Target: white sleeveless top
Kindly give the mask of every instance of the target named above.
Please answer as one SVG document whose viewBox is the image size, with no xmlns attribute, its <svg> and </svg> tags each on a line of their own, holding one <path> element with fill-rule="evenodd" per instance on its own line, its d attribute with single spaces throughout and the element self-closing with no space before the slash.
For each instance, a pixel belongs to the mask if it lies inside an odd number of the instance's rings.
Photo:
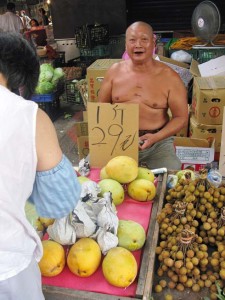
<svg viewBox="0 0 225 300">
<path fill-rule="evenodd" d="M 0 85 L 0 281 L 14 276 L 26 268 L 34 257 L 38 262 L 42 255 L 42 249 L 41 242 L 35 230 L 25 216 L 25 204 L 32 191 L 36 173 L 37 160 L 35 142 L 37 104 L 31 101 L 24 100 L 23 98 L 12 93 L 7 89 Z"/>
</svg>

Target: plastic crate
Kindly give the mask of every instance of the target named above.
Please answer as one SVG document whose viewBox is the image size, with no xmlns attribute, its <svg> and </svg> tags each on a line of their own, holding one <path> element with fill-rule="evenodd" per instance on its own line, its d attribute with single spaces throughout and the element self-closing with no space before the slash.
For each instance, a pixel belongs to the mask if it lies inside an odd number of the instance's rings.
<svg viewBox="0 0 225 300">
<path fill-rule="evenodd" d="M 109 38 L 110 56 L 110 58 L 122 58 L 122 56 L 125 50 L 125 35 L 123 34 L 124 35 L 110 36 Z"/>
<path fill-rule="evenodd" d="M 85 77 L 87 73 L 87 68 L 96 60 L 95 57 L 91 57 L 88 59 L 87 57 L 83 58 L 84 57 L 78 57 L 80 58 L 73 59 L 69 61 L 68 61 L 67 65 L 70 66 L 80 67 L 82 71 L 81 70 L 82 74 L 82 77 Z"/>
<path fill-rule="evenodd" d="M 80 55 L 85 59 L 89 60 L 90 57 L 101 58 L 106 58 L 110 56 L 110 46 L 108 45 L 100 45 L 91 49 L 89 48 L 81 48 L 80 51 Z"/>
<path fill-rule="evenodd" d="M 75 38 L 76 44 L 78 48 L 92 48 L 98 45 L 107 45 L 109 42 L 109 26 L 108 24 L 94 25 L 96 24 L 92 24 L 88 25 L 84 25 L 80 27 L 76 27 L 75 30 Z"/>
<path fill-rule="evenodd" d="M 65 51 L 57 51 L 57 56 L 54 60 L 53 66 L 55 67 L 53 68 L 61 67 L 65 66 Z"/>
<path fill-rule="evenodd" d="M 36 94 L 32 96 L 31 100 L 37 103 L 39 108 L 40 108 L 46 112 L 53 122 L 60 114 L 60 100 L 58 95 L 56 91 L 55 93 L 39 95 Z"/>
<path fill-rule="evenodd" d="M 73 103 L 79 105 L 83 105 L 83 102 L 79 91 L 76 86 L 77 81 L 71 80 L 69 80 L 65 82 L 65 87 L 66 101 L 70 103 Z"/>
<path fill-rule="evenodd" d="M 38 103 L 41 102 L 52 102 L 54 101 L 54 97 L 55 97 L 54 93 L 50 93 L 52 94 L 44 94 L 40 95 L 38 94 L 34 94 L 31 99 L 31 100 Z"/>
<path fill-rule="evenodd" d="M 193 54 L 193 58 L 199 62 L 200 64 L 208 61 L 212 59 L 216 58 L 220 56 L 225 55 L 225 46 L 224 48 L 220 47 L 208 47 L 206 48 L 198 48 L 200 49 L 193 48 L 192 50 Z"/>
</svg>

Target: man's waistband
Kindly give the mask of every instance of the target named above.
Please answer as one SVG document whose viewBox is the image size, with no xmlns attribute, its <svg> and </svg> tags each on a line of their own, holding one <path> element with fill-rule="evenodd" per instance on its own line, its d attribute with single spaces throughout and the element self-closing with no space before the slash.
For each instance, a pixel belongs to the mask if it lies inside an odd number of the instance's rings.
<svg viewBox="0 0 225 300">
<path fill-rule="evenodd" d="M 165 125 L 158 129 L 150 130 L 139 130 L 139 136 L 142 136 L 149 133 L 153 134 L 158 132 L 163 128 L 164 128 L 166 124 Z"/>
</svg>

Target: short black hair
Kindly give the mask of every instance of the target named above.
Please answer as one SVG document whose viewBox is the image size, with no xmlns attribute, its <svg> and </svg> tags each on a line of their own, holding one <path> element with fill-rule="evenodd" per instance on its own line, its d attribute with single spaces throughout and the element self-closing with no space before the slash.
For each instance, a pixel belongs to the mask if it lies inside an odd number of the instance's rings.
<svg viewBox="0 0 225 300">
<path fill-rule="evenodd" d="M 39 11 L 43 14 L 45 14 L 47 12 L 43 9 L 45 8 L 40 8 Z"/>
<path fill-rule="evenodd" d="M 29 23 L 31 24 L 31 21 L 34 21 L 35 22 L 35 26 L 39 26 L 39 22 L 34 18 L 32 18 Z"/>
<path fill-rule="evenodd" d="M 15 10 L 15 4 L 12 2 L 8 2 L 7 5 L 7 10 L 11 11 Z"/>
<path fill-rule="evenodd" d="M 0 72 L 5 78 L 7 82 L 7 87 L 11 90 L 20 89 L 18 88 L 23 87 L 24 93 L 22 96 L 26 99 L 30 99 L 31 95 L 33 94 L 38 81 L 40 68 L 39 59 L 35 51 L 32 47 L 27 40 L 24 39 L 21 35 L 16 33 L 0 32 Z"/>
</svg>

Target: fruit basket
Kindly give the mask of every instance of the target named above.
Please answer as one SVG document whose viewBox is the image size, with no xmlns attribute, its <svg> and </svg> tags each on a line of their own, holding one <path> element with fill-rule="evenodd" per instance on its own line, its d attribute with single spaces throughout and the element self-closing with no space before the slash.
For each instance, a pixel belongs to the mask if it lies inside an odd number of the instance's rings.
<svg viewBox="0 0 225 300">
<path fill-rule="evenodd" d="M 157 222 L 155 231 L 158 235 L 158 241 L 157 246 L 152 256 L 154 255 L 152 267 L 154 274 L 153 280 L 152 295 L 154 300 L 169 299 L 195 300 L 202 299 L 217 299 L 217 284 L 224 285 L 220 288 L 223 289 L 225 282 L 220 275 L 222 263 L 222 257 L 225 253 L 216 243 L 224 243 L 224 232 L 220 228 L 221 224 L 219 213 L 218 215 L 218 223 L 216 222 L 216 213 L 221 205 L 216 204 L 224 201 L 225 190 L 223 182 L 220 188 L 215 188 L 206 181 L 205 173 L 200 170 L 196 175 L 195 181 L 186 178 L 179 181 L 180 190 L 188 194 L 187 202 L 181 197 L 179 202 L 173 201 L 178 195 L 179 191 L 178 185 L 166 191 L 163 203 L 162 208 L 157 217 Z M 198 192 L 204 189 L 203 196 L 198 199 Z M 212 202 L 207 200 L 209 195 L 214 195 Z M 169 172 L 172 176 L 178 172 Z M 196 200 L 192 197 L 195 192 Z M 211 210 L 207 216 L 207 209 Z M 225 248 L 225 243 L 222 248 Z M 220 199 L 218 201 L 213 199 Z M 214 224 L 212 228 L 209 227 Z"/>
<path fill-rule="evenodd" d="M 153 202 L 149 202 L 141 203 L 127 198 L 122 204 L 118 206 L 118 215 L 128 219 L 135 218 L 141 218 L 145 224 L 146 234 L 146 242 L 142 250 L 134 251 L 134 255 L 138 262 L 139 268 L 137 279 L 128 287 L 126 289 L 110 286 L 103 280 L 101 268 L 89 278 L 83 278 L 75 277 L 72 273 L 72 277 L 68 277 L 68 270 L 65 268 L 62 273 L 54 278 L 43 278 L 43 290 L 46 300 L 72 299 L 87 300 L 114 300 L 118 299 L 125 300 L 149 299 L 151 290 L 153 274 L 152 265 L 152 253 L 153 253 L 157 243 L 157 234 L 155 234 L 156 218 L 158 212 L 161 208 L 160 206 L 163 201 L 166 187 L 167 173 L 164 174 L 160 174 L 157 179 L 157 192 Z"/>
</svg>

